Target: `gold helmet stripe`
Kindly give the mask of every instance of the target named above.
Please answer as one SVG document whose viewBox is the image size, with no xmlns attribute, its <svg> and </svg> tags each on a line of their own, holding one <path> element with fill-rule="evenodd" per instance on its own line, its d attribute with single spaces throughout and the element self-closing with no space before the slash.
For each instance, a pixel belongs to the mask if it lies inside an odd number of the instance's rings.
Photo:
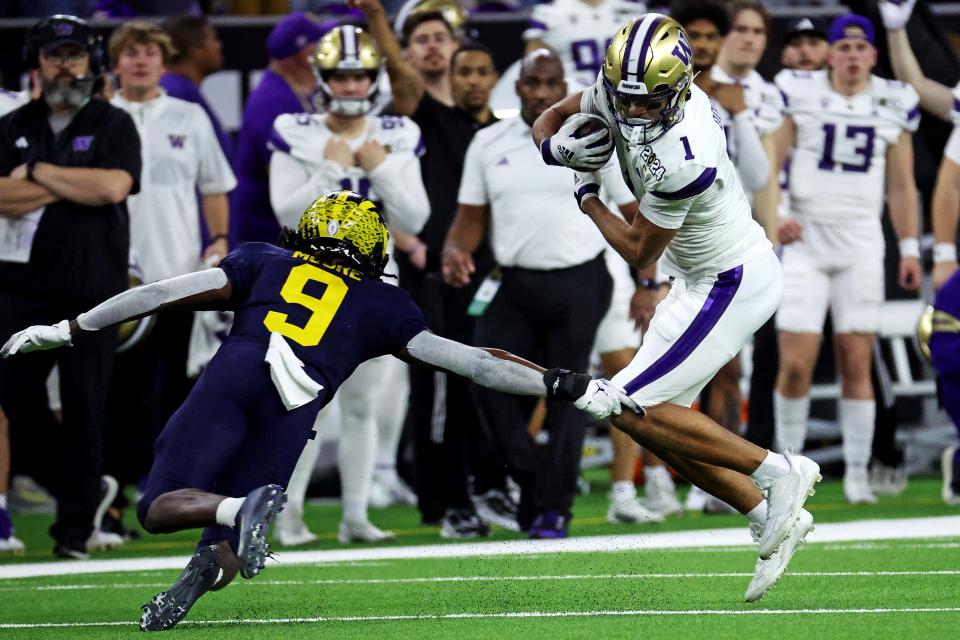
<svg viewBox="0 0 960 640">
<path fill-rule="evenodd" d="M 642 20 L 636 21 L 627 42 L 627 47 L 624 53 L 622 72 L 622 79 L 643 84 L 643 76 L 645 72 L 645 63 L 651 40 L 665 17 L 661 14 L 651 13 L 645 15 Z M 642 43 L 638 49 L 635 45 L 638 41 Z"/>
</svg>

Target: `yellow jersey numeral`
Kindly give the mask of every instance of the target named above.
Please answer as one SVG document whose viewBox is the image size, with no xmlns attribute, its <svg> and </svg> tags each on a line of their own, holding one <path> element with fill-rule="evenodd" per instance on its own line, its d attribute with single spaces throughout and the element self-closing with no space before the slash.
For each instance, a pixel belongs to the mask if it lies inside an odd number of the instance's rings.
<svg viewBox="0 0 960 640">
<path fill-rule="evenodd" d="M 310 310 L 312 314 L 303 327 L 287 322 L 288 314 L 272 311 L 268 312 L 263 322 L 269 331 L 278 333 L 303 346 L 309 347 L 318 345 L 343 301 L 349 288 L 344 281 L 335 275 L 310 264 L 302 264 L 292 268 L 280 292 L 285 302 L 300 305 Z M 312 297 L 303 291 L 309 281 L 316 281 L 327 285 L 320 298 Z"/>
</svg>

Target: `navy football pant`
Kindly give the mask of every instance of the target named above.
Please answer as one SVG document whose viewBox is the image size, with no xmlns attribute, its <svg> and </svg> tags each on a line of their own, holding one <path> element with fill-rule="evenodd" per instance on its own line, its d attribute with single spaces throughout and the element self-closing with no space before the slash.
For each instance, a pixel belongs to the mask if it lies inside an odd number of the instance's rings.
<svg viewBox="0 0 960 640">
<path fill-rule="evenodd" d="M 271 380 L 268 365 L 264 362 L 265 348 L 257 343 L 228 339 L 203 372 L 183 405 L 175 412 L 157 440 L 154 449 L 154 460 L 143 496 L 138 503 L 138 518 L 143 523 L 150 504 L 162 494 L 179 489 L 194 488 L 231 497 L 243 497 L 255 488 L 268 484 L 286 486 L 304 446 L 313 433 L 312 428 L 324 397 L 291 411 L 286 410 Z M 237 535 L 232 527 L 212 526 L 204 530 L 201 546 L 227 540 L 236 551 Z"/>
<path fill-rule="evenodd" d="M 930 342 L 933 363 L 938 376 L 939 392 L 944 408 L 956 427 L 960 436 L 960 333 L 933 333 Z M 954 454 L 954 465 L 960 467 L 960 446 Z"/>
</svg>

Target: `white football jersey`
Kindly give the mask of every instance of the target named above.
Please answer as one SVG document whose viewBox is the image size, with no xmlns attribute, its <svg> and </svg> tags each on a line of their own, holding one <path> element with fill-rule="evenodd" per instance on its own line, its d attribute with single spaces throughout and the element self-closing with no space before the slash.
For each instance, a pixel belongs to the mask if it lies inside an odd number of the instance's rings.
<svg viewBox="0 0 960 640">
<path fill-rule="evenodd" d="M 726 138 L 717 109 L 703 91 L 693 85 L 686 103 L 682 120 L 651 144 L 633 144 L 625 139 L 615 120 L 611 105 L 602 85 L 602 78 L 582 95 L 581 111 L 603 116 L 610 125 L 624 178 L 639 202 L 641 214 L 659 227 L 679 230 L 664 252 L 662 264 L 665 273 L 691 281 L 710 273 L 718 273 L 737 266 L 771 248 L 763 230 L 752 218 L 750 206 L 734 166 L 726 152 Z"/>
<path fill-rule="evenodd" d="M 798 71 L 782 76 L 780 84 L 788 112 L 796 126 L 796 135 L 790 163 L 789 178 L 791 216 L 825 223 L 877 219 L 882 212 L 885 194 L 885 161 L 888 147 L 896 142 L 903 131 L 915 132 L 919 123 L 918 95 L 912 87 L 901 82 L 872 76 L 867 89 L 854 96 L 842 96 L 833 90 L 826 71 Z"/>
<path fill-rule="evenodd" d="M 629 0 L 602 0 L 595 8 L 580 0 L 554 0 L 550 2 L 533 5 L 529 27 L 523 34 L 523 40 L 539 39 L 545 42 L 562 60 L 571 93 L 582 90 L 594 82 L 602 65 L 606 50 L 614 34 L 624 23 L 646 11 L 644 2 Z"/>
<path fill-rule="evenodd" d="M 18 108 L 30 100 L 29 94 L 25 91 L 17 92 L 13 92 L 0 88 L 0 117 Z"/>
<path fill-rule="evenodd" d="M 145 281 L 149 282 L 195 271 L 200 267 L 201 243 L 197 194 L 226 194 L 236 186 L 236 179 L 218 142 L 210 119 L 199 105 L 162 94 L 157 98 L 143 102 L 130 102 L 118 92 L 111 100 L 111 104 L 129 113 L 137 128 L 141 142 L 142 167 L 140 192 L 127 198 L 131 230 L 131 246 L 138 254 Z"/>
<path fill-rule="evenodd" d="M 300 216 L 313 200 L 329 190 L 350 189 L 378 203 L 389 224 L 396 225 L 405 233 L 418 233 L 429 216 L 430 209 L 422 179 L 419 159 L 424 149 L 419 127 L 407 117 L 385 116 L 365 116 L 366 126 L 364 133 L 356 138 L 344 139 L 355 153 L 367 140 L 376 140 L 386 148 L 387 158 L 369 174 L 356 164 L 344 171 L 341 166 L 324 158 L 325 147 L 333 135 L 323 114 L 281 114 L 275 121 L 267 144 L 273 151 L 270 175 L 271 200 L 281 225 L 295 228 Z M 294 160 L 286 162 L 277 155 Z"/>
<path fill-rule="evenodd" d="M 718 65 L 713 65 L 710 72 L 712 80 L 719 83 L 743 85 L 746 106 L 761 137 L 774 133 L 784 121 L 784 103 L 779 89 L 772 83 L 768 82 L 754 70 L 743 81 L 732 77 Z M 730 135 L 733 129 L 731 115 L 721 106 L 717 105 L 728 140 L 727 146 L 730 157 L 736 161 L 738 149 L 735 136 Z"/>
</svg>

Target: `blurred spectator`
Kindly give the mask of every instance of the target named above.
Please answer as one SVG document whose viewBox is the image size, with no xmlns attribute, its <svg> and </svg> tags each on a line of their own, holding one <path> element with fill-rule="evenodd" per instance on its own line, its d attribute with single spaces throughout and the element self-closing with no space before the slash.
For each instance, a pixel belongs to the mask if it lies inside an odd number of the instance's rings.
<svg viewBox="0 0 960 640">
<path fill-rule="evenodd" d="M 429 216 L 429 205 L 421 177 L 419 157 L 423 151 L 419 127 L 406 117 L 368 115 L 374 106 L 382 60 L 372 36 L 356 26 L 339 26 L 323 37 L 312 60 L 320 81 L 320 93 L 325 111 L 323 115 L 289 114 L 278 116 L 271 135 L 270 198 L 282 226 L 294 229 L 304 210 L 322 193 L 347 188 L 377 202 L 387 224 L 409 234 L 417 234 Z M 381 531 L 369 521 L 367 510 L 374 467 L 378 429 L 375 413 L 391 360 L 390 356 L 371 359 L 360 365 L 340 388 L 333 402 L 340 407 L 326 407 L 317 420 L 334 426 L 326 432 L 340 432 L 338 452 L 343 500 L 343 516 L 339 530 L 339 542 L 372 542 L 394 537 L 392 533 Z M 302 529 L 302 494 L 278 521 L 277 536 L 286 544 Z M 385 275 L 384 282 L 397 282 Z"/>
<path fill-rule="evenodd" d="M 107 18 L 128 18 L 142 16 L 177 15 L 201 15 L 203 11 L 199 0 L 99 0 L 96 5 L 93 17 L 100 19 Z"/>
<path fill-rule="evenodd" d="M 37 69 L 42 96 L 0 119 L 0 176 L 0 214 L 8 225 L 0 237 L 16 239 L 0 248 L 0 333 L 11 334 L 20 326 L 57 323 L 58 331 L 68 332 L 65 319 L 126 288 L 129 230 L 126 197 L 139 190 L 141 162 L 139 136 L 129 115 L 91 94 L 103 63 L 99 40 L 85 22 L 69 15 L 41 20 L 30 33 L 26 48 L 29 67 Z M 85 558 L 99 499 L 103 450 L 102 434 L 116 333 L 111 331 L 79 338 L 72 349 L 56 353 L 42 352 L 0 361 L 0 401 L 14 428 L 27 428 L 50 434 L 57 480 L 53 488 L 57 501 L 57 519 L 49 530 L 56 542 L 54 554 L 66 558 Z M 45 381 L 55 362 L 61 371 L 62 427 L 49 411 Z"/>
<path fill-rule="evenodd" d="M 545 164 L 531 141 L 530 126 L 543 111 L 567 95 L 562 63 L 555 54 L 542 49 L 526 56 L 516 88 L 521 100 L 521 116 L 496 123 L 475 136 L 467 151 L 457 213 L 443 249 L 443 275 L 448 285 L 465 286 L 474 271 L 472 256 L 489 226 L 495 258 L 502 271 L 501 285 L 477 324 L 477 343 L 501 345 L 524 358 L 536 357 L 550 366 L 581 370 L 587 366 L 598 326 L 609 306 L 613 285 L 603 256 L 606 245 L 602 235 L 579 210 L 571 192 L 570 171 Z M 496 429 L 506 450 L 511 476 L 522 486 L 518 522 L 531 538 L 565 538 L 575 495 L 586 422 L 554 401 L 547 401 L 544 428 L 534 441 L 526 429 L 534 405 L 480 389 L 480 407 L 490 428 Z M 460 58 L 475 54 L 468 50 L 454 58 L 455 69 Z M 662 519 L 649 513 L 650 520 Z"/>
<path fill-rule="evenodd" d="M 109 60 L 121 86 L 111 102 L 131 115 L 139 131 L 143 150 L 143 174 L 140 193 L 128 199 L 132 252 L 137 256 L 142 282 L 151 282 L 195 271 L 205 264 L 214 265 L 228 253 L 227 236 L 228 214 L 227 193 L 237 184 L 207 116 L 199 106 L 167 95 L 159 84 L 166 63 L 174 49 L 168 34 L 154 23 L 127 21 L 114 31 L 109 42 Z M 117 442 L 108 442 L 108 450 L 118 451 L 111 461 L 119 466 L 110 470 L 122 483 L 135 481 L 149 470 L 136 458 L 132 445 L 124 456 L 118 443 L 153 441 L 174 411 L 183 403 L 192 385 L 187 376 L 187 358 L 194 314 L 176 310 L 156 313 L 151 333 L 117 357 L 109 410 L 109 427 Z M 202 195 L 202 209 L 212 238 L 202 252 L 196 191 Z"/>
<path fill-rule="evenodd" d="M 213 25 L 209 24 L 204 16 L 177 16 L 164 21 L 163 28 L 171 38 L 173 50 L 160 84 L 171 97 L 199 104 L 204 110 L 212 123 L 217 138 L 224 153 L 228 159 L 232 158 L 233 142 L 223 129 L 220 119 L 210 106 L 200 91 L 200 85 L 206 77 L 220 70 L 223 64 L 222 44 Z"/>
<path fill-rule="evenodd" d="M 287 16 L 274 27 L 266 41 L 270 63 L 259 83 L 250 95 L 245 106 L 234 157 L 234 169 L 237 175 L 238 185 L 231 195 L 231 209 L 233 213 L 231 228 L 231 239 L 234 244 L 252 241 L 274 242 L 281 229 L 270 203 L 268 173 L 270 157 L 267 141 L 277 116 L 284 113 L 311 113 L 316 111 L 314 96 L 317 84 L 310 62 L 317 43 L 325 32 L 312 14 L 294 13 Z"/>
<path fill-rule="evenodd" d="M 13 524 L 8 511 L 7 493 L 9 485 L 10 469 L 9 421 L 0 407 L 0 553 L 10 553 L 19 554 L 25 550 L 25 546 L 21 539 L 16 538 Z"/>
<path fill-rule="evenodd" d="M 476 257 L 477 270 L 469 287 L 455 289 L 444 285 L 440 271 L 442 246 L 456 210 L 456 197 L 466 149 L 476 131 L 496 121 L 488 105 L 489 92 L 497 79 L 492 54 L 480 45 L 468 45 L 452 64 L 458 44 L 454 30 L 438 10 L 419 10 L 415 5 L 401 26 L 402 49 L 378 1 L 365 0 L 353 3 L 367 14 L 370 30 L 383 51 L 394 97 L 393 112 L 410 116 L 420 127 L 427 150 L 420 163 L 432 214 L 422 232 L 397 256 L 401 283 L 424 310 L 431 330 L 445 337 L 473 344 L 475 319 L 465 313 L 484 276 L 495 265 L 486 242 Z M 410 369 L 410 400 L 406 421 L 414 440 L 418 504 L 424 523 L 441 523 L 443 537 L 469 537 L 486 534 L 488 527 L 476 513 L 499 525 L 516 528 L 516 506 L 507 494 L 503 465 L 495 461 L 492 444 L 483 436 L 473 395 L 465 382 L 446 374 Z M 475 508 L 469 485 L 471 467 L 474 473 Z M 467 457 L 468 440 L 473 454 L 473 465 Z"/>
</svg>

